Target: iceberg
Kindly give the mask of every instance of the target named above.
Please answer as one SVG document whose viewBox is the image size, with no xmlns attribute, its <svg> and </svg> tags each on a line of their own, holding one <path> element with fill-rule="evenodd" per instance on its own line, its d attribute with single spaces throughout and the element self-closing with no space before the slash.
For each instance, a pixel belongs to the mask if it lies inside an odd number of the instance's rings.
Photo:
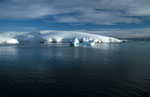
<svg viewBox="0 0 150 97">
<path fill-rule="evenodd" d="M 19 43 L 18 40 L 14 39 L 0 39 L 0 44 L 18 44 Z"/>
<path fill-rule="evenodd" d="M 39 33 L 43 34 L 43 39 L 46 40 L 46 43 L 70 43 L 72 45 L 77 46 L 84 45 L 88 45 L 93 46 L 98 43 L 119 43 L 124 41 L 111 37 L 108 37 L 100 35 L 92 34 L 83 32 L 67 31 L 57 31 L 59 32 L 51 31 L 42 31 Z"/>
<path fill-rule="evenodd" d="M 0 44 L 18 44 L 20 42 L 16 39 L 10 38 L 0 38 Z"/>
<path fill-rule="evenodd" d="M 27 43 L 45 43 L 49 44 L 54 43 L 70 43 L 70 44 L 75 46 L 84 45 L 89 45 L 93 46 L 98 43 L 117 43 L 122 42 L 124 41 L 111 37 L 110 37 L 94 34 L 78 31 L 59 31 L 47 30 L 43 30 L 45 31 L 31 32 L 19 32 L 21 33 L 13 32 L 1 33 L 0 36 L 0 42 L 1 44 L 6 43 L 10 44 Z"/>
<path fill-rule="evenodd" d="M 75 40 L 71 41 L 71 43 L 70 44 L 74 46 L 86 45 L 93 46 L 94 46 L 95 42 L 93 41 L 80 41 L 77 37 Z M 84 37 L 84 39 L 85 39 L 85 38 Z"/>
<path fill-rule="evenodd" d="M 15 37 L 14 33 L 13 35 L 12 32 L 7 32 L 5 33 L 0 33 L 0 44 L 18 44 L 19 42 Z"/>
<path fill-rule="evenodd" d="M 19 43 L 18 40 L 14 39 L 10 39 L 6 41 L 6 43 L 11 44 L 18 44 Z"/>
</svg>

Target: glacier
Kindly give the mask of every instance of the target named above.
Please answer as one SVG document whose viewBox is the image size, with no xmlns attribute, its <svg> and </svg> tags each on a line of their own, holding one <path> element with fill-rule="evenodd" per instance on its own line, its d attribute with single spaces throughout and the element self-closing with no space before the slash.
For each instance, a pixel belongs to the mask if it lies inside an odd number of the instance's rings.
<svg viewBox="0 0 150 97">
<path fill-rule="evenodd" d="M 49 44 L 56 43 L 70 43 L 70 44 L 75 46 L 82 45 L 90 45 L 92 46 L 99 43 L 118 43 L 123 42 L 123 40 L 115 39 L 117 38 L 110 37 L 94 34 L 84 32 L 80 31 L 59 31 L 47 30 L 43 30 L 45 31 L 31 32 L 13 32 L 1 33 L 0 36 L 0 44 L 10 44 L 27 43 L 45 43 Z"/>
</svg>

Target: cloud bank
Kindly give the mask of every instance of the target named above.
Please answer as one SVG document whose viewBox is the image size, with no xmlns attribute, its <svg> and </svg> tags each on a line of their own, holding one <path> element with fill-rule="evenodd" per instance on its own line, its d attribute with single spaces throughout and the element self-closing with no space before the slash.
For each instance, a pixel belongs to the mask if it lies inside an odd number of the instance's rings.
<svg viewBox="0 0 150 97">
<path fill-rule="evenodd" d="M 43 19 L 48 17 L 52 18 L 55 22 L 72 23 L 77 24 L 81 23 L 84 24 L 89 23 L 105 25 L 114 25 L 118 23 L 139 23 L 142 21 L 149 20 L 150 16 L 150 0 L 1 0 L 0 3 L 0 19 L 34 19 L 41 18 Z"/>
</svg>

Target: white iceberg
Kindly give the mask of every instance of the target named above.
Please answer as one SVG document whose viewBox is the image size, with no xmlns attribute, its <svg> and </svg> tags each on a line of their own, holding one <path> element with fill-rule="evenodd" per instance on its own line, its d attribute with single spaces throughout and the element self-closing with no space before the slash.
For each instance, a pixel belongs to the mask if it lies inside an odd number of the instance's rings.
<svg viewBox="0 0 150 97">
<path fill-rule="evenodd" d="M 19 43 L 18 40 L 14 39 L 10 39 L 6 41 L 6 43 L 11 44 L 18 44 Z"/>
<path fill-rule="evenodd" d="M 18 44 L 19 43 L 18 40 L 9 38 L 4 38 L 6 39 L 2 38 L 4 39 L 0 39 L 0 44 Z"/>
<path fill-rule="evenodd" d="M 85 45 L 94 46 L 95 44 L 95 42 L 93 40 L 91 41 L 87 39 L 83 38 L 86 40 L 81 41 L 77 38 L 73 40 L 73 42 L 72 40 L 70 44 L 76 46 Z M 88 40 L 88 41 L 87 42 L 87 40 Z"/>
<path fill-rule="evenodd" d="M 124 41 L 115 38 L 103 36 L 101 35 L 91 34 L 83 32 L 67 31 L 51 31 L 47 30 L 49 31 L 43 31 L 39 32 L 43 35 L 43 39 L 46 40 L 46 43 L 70 43 L 70 44 L 75 46 L 82 45 L 90 45 L 92 46 L 97 43 L 117 43 L 122 42 Z"/>
<path fill-rule="evenodd" d="M 4 43 L 14 44 L 19 43 L 36 43 L 34 42 L 39 43 L 69 43 L 75 45 L 75 46 L 80 45 L 93 45 L 97 43 L 111 43 L 118 42 L 122 42 L 124 41 L 115 38 L 103 36 L 101 35 L 92 34 L 83 32 L 75 31 L 58 31 L 48 30 L 44 30 L 46 31 L 32 32 L 19 32 L 21 33 L 13 32 L 1 33 L 0 36 L 0 42 L 1 44 Z"/>
</svg>

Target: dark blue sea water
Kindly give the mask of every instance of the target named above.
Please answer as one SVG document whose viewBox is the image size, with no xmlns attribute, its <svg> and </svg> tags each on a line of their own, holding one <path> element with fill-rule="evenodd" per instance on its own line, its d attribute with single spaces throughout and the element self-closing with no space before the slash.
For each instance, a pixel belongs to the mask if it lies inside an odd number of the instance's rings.
<svg viewBox="0 0 150 97">
<path fill-rule="evenodd" d="M 105 44 L 101 44 L 94 47 L 75 47 L 67 45 L 57 45 L 35 44 L 31 44 L 9 45 L 0 45 L 0 97 L 150 97 L 150 42 L 142 42 L 144 43 L 136 42 L 131 42 L 129 43 Z"/>
</svg>

